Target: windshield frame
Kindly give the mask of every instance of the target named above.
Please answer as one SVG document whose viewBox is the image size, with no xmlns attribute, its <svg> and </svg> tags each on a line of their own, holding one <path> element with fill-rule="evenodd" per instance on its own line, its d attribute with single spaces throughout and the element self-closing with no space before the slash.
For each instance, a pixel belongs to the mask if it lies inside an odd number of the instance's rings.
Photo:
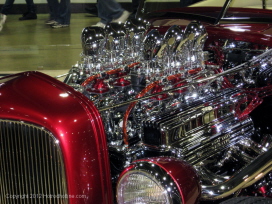
<svg viewBox="0 0 272 204">
<path fill-rule="evenodd" d="M 166 19 L 173 18 L 177 19 L 178 18 L 192 19 L 206 22 L 215 25 L 223 23 L 225 24 L 228 23 L 272 23 L 272 21 L 270 17 L 264 16 L 260 17 L 256 16 L 252 17 L 253 16 L 241 17 L 230 17 L 226 15 L 229 9 L 238 8 L 239 10 L 239 7 L 231 7 L 231 3 L 235 1 L 236 0 L 225 0 L 219 13 L 217 16 L 209 16 L 198 13 L 195 13 L 185 9 L 188 8 L 197 8 L 195 7 L 190 7 L 192 6 L 187 7 L 183 7 L 184 9 L 180 8 L 180 11 L 175 10 L 170 8 L 171 9 L 168 8 L 164 10 L 159 9 L 157 12 L 156 10 L 149 12 L 148 13 L 145 7 L 145 2 L 146 4 L 147 0 L 141 0 L 140 3 L 139 7 L 137 11 L 136 17 L 145 18 L 149 19 L 152 18 L 164 18 Z M 262 9 L 266 9 L 266 0 L 263 0 L 259 1 L 262 5 Z M 245 8 L 248 9 L 256 9 L 254 8 Z M 215 6 L 219 9 L 221 7 Z M 197 2 L 196 5 L 198 4 Z"/>
</svg>

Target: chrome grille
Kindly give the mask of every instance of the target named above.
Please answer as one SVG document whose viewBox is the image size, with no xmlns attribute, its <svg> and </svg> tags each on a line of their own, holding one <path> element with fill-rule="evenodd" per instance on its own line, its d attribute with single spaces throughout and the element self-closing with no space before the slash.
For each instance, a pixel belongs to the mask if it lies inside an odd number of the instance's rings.
<svg viewBox="0 0 272 204">
<path fill-rule="evenodd" d="M 45 204 L 63 204 L 68 203 L 68 198 L 66 180 L 62 155 L 59 145 L 59 141 L 49 132 L 39 127 L 29 124 L 17 121 L 4 120 L 0 120 L 0 199 L 0 203 L 4 204 L 19 203 L 24 203 L 29 204 L 34 203 Z"/>
</svg>

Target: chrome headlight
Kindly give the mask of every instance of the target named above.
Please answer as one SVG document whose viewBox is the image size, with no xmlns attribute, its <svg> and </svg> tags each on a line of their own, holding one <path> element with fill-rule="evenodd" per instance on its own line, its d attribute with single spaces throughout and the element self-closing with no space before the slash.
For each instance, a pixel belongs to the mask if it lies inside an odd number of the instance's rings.
<svg viewBox="0 0 272 204">
<path fill-rule="evenodd" d="M 141 204 L 148 203 L 165 204 L 169 204 L 182 203 L 180 194 L 177 187 L 175 183 L 169 174 L 163 169 L 157 165 L 150 162 L 144 161 L 137 163 L 131 168 L 123 174 L 119 180 L 117 187 L 117 200 L 119 204 Z"/>
</svg>

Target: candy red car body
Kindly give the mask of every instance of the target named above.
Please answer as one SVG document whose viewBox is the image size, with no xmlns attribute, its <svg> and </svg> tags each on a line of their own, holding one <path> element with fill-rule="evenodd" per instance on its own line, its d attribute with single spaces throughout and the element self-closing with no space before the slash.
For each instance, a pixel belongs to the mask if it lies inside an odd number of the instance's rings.
<svg viewBox="0 0 272 204">
<path fill-rule="evenodd" d="M 247 199 L 249 203 L 257 198 L 269 203 L 272 192 L 271 170 L 272 142 L 271 98 L 272 90 L 272 28 L 271 11 L 267 9 L 239 8 L 228 8 L 232 1 L 227 1 L 220 7 L 192 7 L 153 11 L 149 13 L 138 13 L 143 19 L 128 20 L 126 24 L 111 23 L 104 29 L 97 27 L 85 27 L 81 34 L 83 52 L 81 61 L 72 68 L 63 82 L 38 72 L 25 72 L 0 78 L 0 203 L 63 203 L 78 204 L 97 203 L 101 204 L 126 203 L 155 203 L 184 204 L 212 202 L 218 203 L 233 197 Z"/>
</svg>

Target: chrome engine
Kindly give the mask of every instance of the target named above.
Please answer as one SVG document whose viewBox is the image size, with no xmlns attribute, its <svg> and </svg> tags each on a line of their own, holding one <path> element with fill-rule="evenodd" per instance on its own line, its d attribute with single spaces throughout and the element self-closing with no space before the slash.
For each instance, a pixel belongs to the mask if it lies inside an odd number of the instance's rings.
<svg viewBox="0 0 272 204">
<path fill-rule="evenodd" d="M 107 25 L 105 29 L 97 27 L 87 27 L 83 29 L 81 37 L 83 51 L 81 55 L 82 60 L 72 67 L 64 82 L 81 92 L 95 104 L 101 113 L 107 137 L 112 165 L 113 182 L 121 171 L 135 159 L 157 156 L 172 156 L 190 163 L 197 171 L 202 181 L 202 200 L 215 200 L 227 197 L 231 195 L 253 195 L 272 196 L 271 174 L 272 166 L 272 133 L 268 110 L 272 92 L 271 80 L 272 66 L 272 50 L 254 52 L 247 61 L 240 64 L 228 62 L 228 68 L 221 63 L 209 63 L 209 53 L 203 50 L 208 37 L 205 27 L 197 22 L 192 22 L 183 30 L 177 26 L 171 26 L 163 36 L 158 30 L 154 29 L 147 32 L 148 23 L 140 19 L 128 21 L 124 24 L 112 23 Z M 231 42 L 223 48 L 230 48 Z"/>
</svg>

